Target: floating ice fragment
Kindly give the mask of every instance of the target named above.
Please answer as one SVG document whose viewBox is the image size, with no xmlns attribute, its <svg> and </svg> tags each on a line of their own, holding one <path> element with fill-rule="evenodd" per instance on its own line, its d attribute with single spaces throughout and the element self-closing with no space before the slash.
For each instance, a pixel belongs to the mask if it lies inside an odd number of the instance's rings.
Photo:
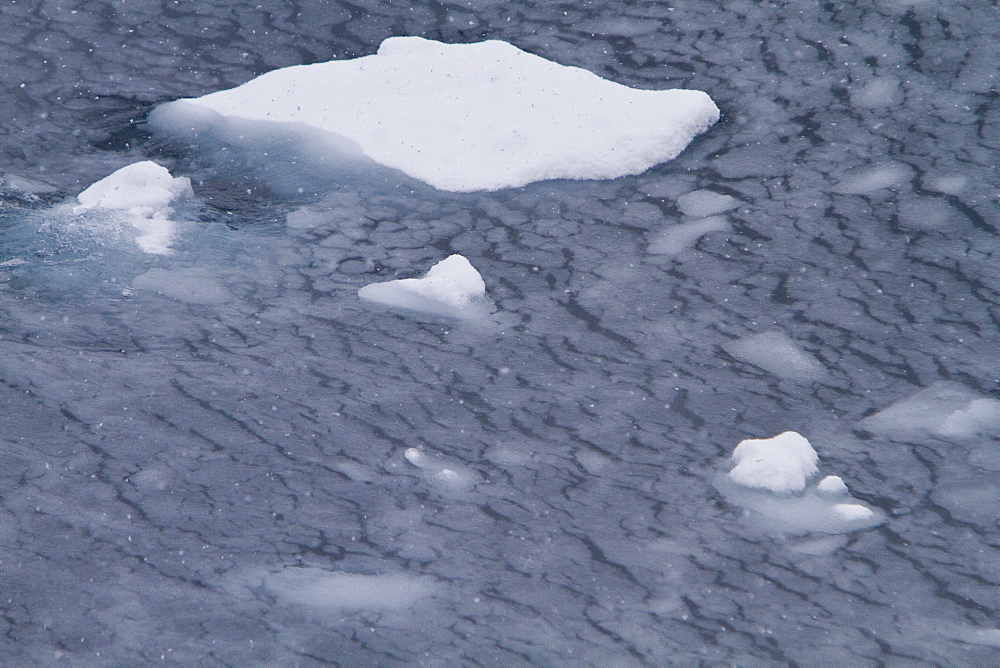
<svg viewBox="0 0 1000 668">
<path fill-rule="evenodd" d="M 724 216 L 712 216 L 698 221 L 671 226 L 656 235 L 649 244 L 648 252 L 654 254 L 667 255 L 671 256 L 676 255 L 693 246 L 702 237 L 711 232 L 726 232 L 732 229 Z"/>
<path fill-rule="evenodd" d="M 456 254 L 436 263 L 424 277 L 396 280 L 364 286 L 358 293 L 360 298 L 394 308 L 456 318 L 467 319 L 478 317 L 487 313 L 491 305 L 486 294 L 485 284 L 481 276 L 466 258 Z"/>
<path fill-rule="evenodd" d="M 878 77 L 870 80 L 860 87 L 850 90 L 851 103 L 858 107 L 869 108 L 886 107 L 899 102 L 899 81 L 892 77 Z"/>
<path fill-rule="evenodd" d="M 931 435 L 947 439 L 965 441 L 984 434 L 1000 436 L 1000 400 L 982 397 L 960 384 L 949 381 L 941 381 L 891 405 L 878 413 L 862 420 L 861 425 L 869 431 L 892 438 L 917 439 Z"/>
<path fill-rule="evenodd" d="M 912 177 L 913 171 L 909 166 L 901 164 L 890 164 L 882 166 L 864 168 L 856 171 L 841 181 L 834 187 L 834 191 L 843 194 L 865 194 L 888 188 L 892 188 L 903 184 Z"/>
<path fill-rule="evenodd" d="M 417 37 L 387 38 L 374 56 L 291 67 L 270 72 L 236 88 L 161 105 L 150 116 L 151 125 L 169 133 L 184 136 L 206 132 L 225 142 L 251 144 L 267 134 L 295 133 L 311 144 L 330 148 L 322 158 L 331 159 L 333 151 L 354 158 L 359 154 L 443 190 L 463 192 L 514 187 L 545 179 L 603 179 L 638 173 L 675 157 L 699 134 L 718 121 L 720 111 L 705 92 L 685 90 L 638 90 L 605 80 L 586 70 L 560 65 L 498 40 L 469 44 L 446 44 Z"/>
<path fill-rule="evenodd" d="M 122 168 L 91 185 L 76 197 L 81 204 L 73 209 L 76 214 L 93 208 L 125 212 L 139 233 L 136 242 L 144 252 L 155 254 L 167 254 L 171 252 L 170 246 L 176 233 L 176 225 L 170 218 L 174 211 L 171 205 L 176 199 L 193 196 L 190 179 L 183 177 L 173 177 L 167 169 L 151 161 L 142 161 Z"/>
<path fill-rule="evenodd" d="M 954 196 L 960 195 L 965 189 L 968 183 L 968 177 L 961 175 L 946 175 L 928 179 L 923 185 L 926 189 Z"/>
<path fill-rule="evenodd" d="M 829 475 L 820 480 L 816 487 L 817 491 L 828 496 L 836 496 L 845 495 L 849 493 L 847 486 L 839 476 Z"/>
<path fill-rule="evenodd" d="M 479 482 L 478 474 L 457 462 L 451 461 L 437 453 L 429 454 L 418 448 L 408 448 L 403 452 L 404 457 L 410 464 L 424 472 L 425 478 L 439 487 L 451 492 L 462 492 L 470 489 Z"/>
<path fill-rule="evenodd" d="M 740 200 L 731 196 L 704 189 L 690 192 L 677 198 L 677 206 L 686 217 L 699 218 L 710 216 L 735 209 L 741 204 Z"/>
<path fill-rule="evenodd" d="M 808 478 L 816 474 L 818 457 L 816 452 L 806 438 L 795 432 L 788 431 L 769 439 L 749 439 L 740 442 L 734 451 L 732 458 L 736 465 L 729 473 L 730 479 L 743 486 L 762 489 L 780 493 L 797 492 L 804 489 Z"/>
<path fill-rule="evenodd" d="M 865 506 L 854 503 L 840 503 L 833 505 L 832 510 L 838 515 L 844 519 L 850 521 L 866 521 L 874 516 L 874 512 Z"/>
<path fill-rule="evenodd" d="M 279 572 L 266 575 L 263 582 L 264 586 L 282 600 L 288 603 L 330 610 L 353 611 L 401 609 L 411 607 L 419 600 L 434 595 L 436 588 L 434 582 L 426 577 L 397 574 L 366 575 L 329 571 L 321 568 L 299 567 L 288 567 Z"/>
<path fill-rule="evenodd" d="M 817 473 L 817 454 L 807 439 L 794 432 L 786 432 L 771 439 L 743 440 L 734 450 L 732 458 L 735 465 L 726 478 L 719 483 L 719 488 L 730 501 L 748 509 L 768 526 L 790 534 L 824 533 L 839 534 L 873 527 L 884 522 L 884 515 L 852 497 L 843 481 L 837 476 L 827 476 L 814 485 L 807 487 L 808 480 Z"/>
<path fill-rule="evenodd" d="M 782 332 L 769 331 L 725 343 L 721 347 L 736 359 L 759 367 L 778 377 L 800 382 L 817 380 L 825 375 L 826 370 L 817 360 L 802 350 L 792 339 Z"/>
</svg>

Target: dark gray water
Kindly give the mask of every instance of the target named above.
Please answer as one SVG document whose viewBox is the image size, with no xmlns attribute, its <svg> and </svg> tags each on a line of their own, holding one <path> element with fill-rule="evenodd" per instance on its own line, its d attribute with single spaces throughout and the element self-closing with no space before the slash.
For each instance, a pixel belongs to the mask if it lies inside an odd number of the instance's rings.
<svg viewBox="0 0 1000 668">
<path fill-rule="evenodd" d="M 21 0 L 0 5 L 0 588 L 0 660 L 6 664 L 312 664 L 657 665 L 669 664 L 990 665 L 1000 653 L 1000 428 L 986 420 L 964 435 L 926 425 L 876 428 L 862 419 L 934 385 L 986 405 L 1000 397 L 1000 175 L 1000 9 L 991 1 L 869 0 L 847 3 L 723 1 L 653 2 L 220 2 Z M 413 183 L 311 179 L 285 165 L 258 165 L 151 137 L 143 121 L 154 104 L 227 88 L 277 67 L 370 54 L 391 35 L 416 35 L 451 42 L 503 39 L 546 58 L 635 87 L 704 89 L 723 109 L 723 120 L 674 161 L 637 176 L 601 182 L 548 182 L 492 193 L 453 196 Z M 784 535 L 725 499 L 717 483 L 737 442 L 788 430 L 808 436 L 828 473 L 889 519 L 877 528 L 845 534 Z M 193 180 L 200 205 L 186 220 L 174 256 L 148 256 L 102 230 L 77 226 L 58 205 L 122 165 L 150 158 Z M 496 329 L 424 321 L 362 303 L 356 290 L 369 282 L 418 275 L 449 253 L 462 253 L 480 270 L 498 310 Z M 661 231 L 685 219 L 676 199 L 699 188 L 737 198 L 726 224 L 675 255 L 648 253 Z M 761 332 L 781 332 L 823 369 L 806 377 L 736 359 L 722 346 Z M 293 580 L 325 573 L 364 575 L 356 603 Z M 173 290 L 142 289 L 150 271 Z M 403 456 L 410 447 L 424 452 L 425 469 Z M 459 485 L 434 474 L 443 466 L 459 473 Z M 285 223 L 304 207 L 309 225 Z"/>
</svg>

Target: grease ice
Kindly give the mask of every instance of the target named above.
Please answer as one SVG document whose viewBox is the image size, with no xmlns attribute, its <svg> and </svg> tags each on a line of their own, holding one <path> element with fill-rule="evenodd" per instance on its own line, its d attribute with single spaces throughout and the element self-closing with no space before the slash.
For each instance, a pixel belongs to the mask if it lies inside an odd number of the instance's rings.
<svg viewBox="0 0 1000 668">
<path fill-rule="evenodd" d="M 190 179 L 183 177 L 173 177 L 167 169 L 151 161 L 142 161 L 122 168 L 89 186 L 76 197 L 80 204 L 73 209 L 77 214 L 94 209 L 100 209 L 125 213 L 139 233 L 136 242 L 143 251 L 154 254 L 168 254 L 176 233 L 176 223 L 169 218 L 174 212 L 173 203 L 179 199 L 193 196 Z"/>
<path fill-rule="evenodd" d="M 149 117 L 153 126 L 180 136 L 207 131 L 222 139 L 237 143 L 250 132 L 291 132 L 340 154 L 366 157 L 443 190 L 463 192 L 514 187 L 545 179 L 605 179 L 638 173 L 675 157 L 696 137 L 719 119 L 719 109 L 705 92 L 686 90 L 637 90 L 609 81 L 583 69 L 564 66 L 521 50 L 508 43 L 494 40 L 471 44 L 447 44 L 416 37 L 387 38 L 373 56 L 277 69 L 238 87 L 161 106 Z"/>
</svg>

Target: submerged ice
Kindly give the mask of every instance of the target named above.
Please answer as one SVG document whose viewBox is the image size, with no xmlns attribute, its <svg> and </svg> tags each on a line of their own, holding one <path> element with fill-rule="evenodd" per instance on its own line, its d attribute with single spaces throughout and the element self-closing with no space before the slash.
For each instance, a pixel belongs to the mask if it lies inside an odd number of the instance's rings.
<svg viewBox="0 0 1000 668">
<path fill-rule="evenodd" d="M 719 110 L 706 93 L 689 90 L 638 90 L 603 79 L 585 69 L 563 66 L 496 40 L 470 44 L 447 44 L 416 37 L 386 38 L 374 56 L 291 67 L 272 71 L 236 88 L 161 105 L 149 118 L 154 126 L 181 137 L 205 131 L 226 142 L 254 142 L 253 135 L 291 132 L 334 153 L 353 158 L 362 156 L 443 190 L 463 192 L 514 187 L 545 179 L 605 179 L 638 173 L 675 157 L 696 137 L 719 119 Z"/>
<path fill-rule="evenodd" d="M 176 223 L 170 218 L 174 211 L 172 204 L 177 200 L 194 196 L 188 177 L 173 177 L 167 169 L 151 161 L 142 161 L 122 168 L 89 186 L 77 196 L 79 205 L 73 208 L 77 214 L 91 210 L 101 210 L 119 212 L 127 216 L 139 234 L 135 241 L 144 252 L 155 254 L 169 254 L 176 232 Z"/>
</svg>

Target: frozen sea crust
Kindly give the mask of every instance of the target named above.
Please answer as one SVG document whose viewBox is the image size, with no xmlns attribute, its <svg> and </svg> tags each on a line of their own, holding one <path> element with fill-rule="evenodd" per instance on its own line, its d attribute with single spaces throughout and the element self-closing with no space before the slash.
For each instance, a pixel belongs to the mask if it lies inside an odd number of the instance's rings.
<svg viewBox="0 0 1000 668">
<path fill-rule="evenodd" d="M 493 307 L 486 293 L 485 284 L 480 274 L 465 257 L 456 254 L 436 263 L 423 278 L 402 279 L 367 285 L 357 292 L 360 298 L 396 309 L 465 320 L 483 317 L 489 314 Z"/>
<path fill-rule="evenodd" d="M 785 432 L 769 439 L 750 439 L 739 442 L 732 456 L 734 466 L 718 486 L 729 501 L 745 508 L 771 528 L 790 534 L 820 533 L 837 534 L 870 528 L 884 522 L 884 515 L 853 497 L 843 480 L 837 476 L 827 476 L 813 484 L 808 484 L 818 473 L 818 455 L 807 439 L 796 432 Z"/>
<path fill-rule="evenodd" d="M 355 148 L 370 159 L 443 190 L 463 192 L 514 187 L 545 179 L 603 179 L 635 174 L 675 157 L 696 137 L 719 119 L 719 109 L 705 92 L 686 90 L 638 90 L 605 80 L 586 70 L 560 65 L 521 50 L 508 43 L 494 40 L 471 44 L 446 44 L 417 37 L 395 37 L 384 40 L 376 55 L 354 59 L 290 67 L 272 71 L 236 88 L 164 104 L 149 115 L 152 126 L 183 137 L 205 131 L 237 144 L 242 133 L 255 126 L 262 132 L 296 132 L 313 144 L 321 144 L 349 154 Z"/>
<path fill-rule="evenodd" d="M 142 161 L 122 168 L 89 186 L 76 197 L 80 204 L 73 209 L 78 214 L 89 210 L 100 209 L 125 213 L 139 233 L 136 242 L 142 251 L 153 254 L 169 254 L 176 232 L 176 223 L 169 218 L 174 212 L 173 203 L 178 199 L 194 197 L 190 180 L 186 177 L 173 177 L 167 169 L 151 161 Z"/>
</svg>

